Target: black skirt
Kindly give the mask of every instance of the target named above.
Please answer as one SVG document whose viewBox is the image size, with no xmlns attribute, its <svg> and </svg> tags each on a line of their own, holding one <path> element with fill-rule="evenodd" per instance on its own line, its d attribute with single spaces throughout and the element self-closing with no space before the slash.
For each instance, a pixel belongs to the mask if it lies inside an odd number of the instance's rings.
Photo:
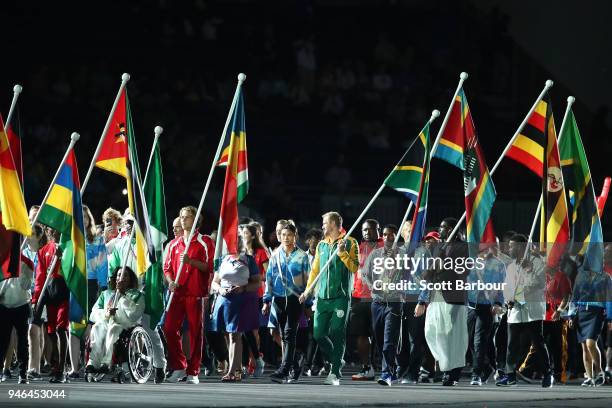
<svg viewBox="0 0 612 408">
<path fill-rule="evenodd" d="M 577 312 L 577 338 L 580 343 L 584 342 L 588 339 L 597 340 L 601 334 L 604 322 L 604 310 L 602 307 L 594 306 L 589 306 L 588 309 L 585 307 L 580 307 Z"/>
</svg>

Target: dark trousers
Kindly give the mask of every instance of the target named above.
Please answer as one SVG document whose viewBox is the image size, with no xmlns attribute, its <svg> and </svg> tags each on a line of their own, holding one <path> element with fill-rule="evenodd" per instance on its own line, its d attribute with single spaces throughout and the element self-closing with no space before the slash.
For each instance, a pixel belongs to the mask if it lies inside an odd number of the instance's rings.
<svg viewBox="0 0 612 408">
<path fill-rule="evenodd" d="M 496 364 L 495 368 L 498 370 L 505 370 L 506 366 L 507 346 L 508 333 L 507 326 L 507 314 L 503 314 L 499 322 L 494 324 L 494 344 L 496 356 L 495 357 Z"/>
<path fill-rule="evenodd" d="M 280 371 L 283 375 L 288 375 L 290 370 L 294 363 L 296 347 L 296 341 L 299 324 L 299 320 L 303 312 L 304 306 L 299 301 L 297 296 L 292 295 L 287 297 L 274 297 L 272 305 L 275 309 L 278 324 L 278 328 L 280 332 L 283 345 L 283 353 Z"/>
<path fill-rule="evenodd" d="M 382 357 L 382 374 L 395 374 L 396 368 L 397 343 L 399 336 L 401 320 L 401 303 L 397 302 L 381 302 L 375 301 L 371 303 L 372 317 L 372 324 L 375 341 L 378 350 Z"/>
<path fill-rule="evenodd" d="M 564 334 L 564 321 L 561 320 L 557 321 L 543 321 L 543 334 L 546 344 L 550 351 L 551 362 L 553 373 L 559 380 L 566 368 L 567 352 L 567 340 Z M 540 372 L 545 368 L 537 366 L 537 353 L 532 346 L 523 364 L 522 371 L 529 375 L 535 371 Z"/>
<path fill-rule="evenodd" d="M 487 304 L 470 304 L 468 311 L 468 320 L 469 349 L 472 357 L 472 374 L 482 377 L 487 376 L 490 372 L 489 347 L 489 341 L 493 323 L 493 317 L 491 313 L 491 305 Z"/>
<path fill-rule="evenodd" d="M 10 308 L 0 305 L 0 362 L 4 362 L 6 354 L 13 328 L 16 330 L 17 338 L 17 355 L 19 366 L 19 375 L 25 377 L 27 369 L 29 357 L 28 346 L 29 348 L 28 337 L 28 321 L 31 309 L 29 303 L 15 308 Z"/>
<path fill-rule="evenodd" d="M 417 379 L 424 356 L 425 344 L 424 326 L 425 324 L 425 315 L 415 318 L 414 313 L 417 303 L 415 302 L 407 302 L 402 304 L 401 327 L 401 341 L 399 353 L 397 357 L 399 368 L 399 376 L 403 376 L 407 375 L 412 379 Z"/>
<path fill-rule="evenodd" d="M 544 374 L 550 374 L 550 362 L 548 350 L 543 337 L 543 320 L 531 321 L 533 322 L 508 324 L 508 338 L 507 359 L 506 363 L 507 373 L 514 373 L 525 357 L 522 351 L 521 342 L 521 336 L 524 336 L 531 344 L 534 347 L 539 365 L 543 368 Z"/>
</svg>

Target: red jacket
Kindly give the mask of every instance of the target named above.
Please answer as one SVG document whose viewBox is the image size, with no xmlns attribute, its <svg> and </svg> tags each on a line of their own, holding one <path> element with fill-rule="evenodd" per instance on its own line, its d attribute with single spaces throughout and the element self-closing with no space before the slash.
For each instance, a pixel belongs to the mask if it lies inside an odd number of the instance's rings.
<svg viewBox="0 0 612 408">
<path fill-rule="evenodd" d="M 38 262 L 36 268 L 34 292 L 32 298 L 32 303 L 37 303 L 43 288 L 47 275 L 47 271 L 51 264 L 56 251 L 57 245 L 55 242 L 50 242 L 38 250 Z M 54 279 L 59 278 L 63 279 L 63 275 L 60 274 L 60 270 L 61 260 L 58 260 L 50 277 Z"/>
<path fill-rule="evenodd" d="M 203 297 L 208 295 L 208 289 L 210 277 L 213 272 L 214 244 L 209 236 L 201 234 L 197 230 L 193 236 L 188 252 L 189 258 L 203 262 L 208 266 L 208 271 L 202 272 L 194 266 L 184 264 L 180 276 L 178 283 L 179 287 L 175 293 L 175 296 L 184 296 Z M 179 268 L 181 255 L 184 251 L 186 246 L 184 237 L 178 237 L 171 241 L 164 265 L 164 275 L 174 281 Z"/>
<path fill-rule="evenodd" d="M 375 242 L 367 242 L 363 241 L 359 246 L 359 271 L 362 271 L 364 274 L 368 272 L 362 270 L 368 257 L 373 250 L 384 246 L 384 241 L 380 238 Z M 364 281 L 360 278 L 360 274 L 358 273 L 354 275 L 354 287 L 352 297 L 356 298 L 367 299 L 371 299 L 371 290 Z"/>
</svg>

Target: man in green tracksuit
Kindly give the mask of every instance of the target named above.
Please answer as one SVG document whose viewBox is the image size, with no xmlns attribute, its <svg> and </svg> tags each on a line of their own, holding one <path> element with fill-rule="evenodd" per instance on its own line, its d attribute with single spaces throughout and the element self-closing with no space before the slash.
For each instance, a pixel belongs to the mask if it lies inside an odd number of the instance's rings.
<svg viewBox="0 0 612 408">
<path fill-rule="evenodd" d="M 324 382 L 329 385 L 339 385 L 340 370 L 345 349 L 346 329 L 348 320 L 352 288 L 353 274 L 357 272 L 359 265 L 358 256 L 359 252 L 358 243 L 354 238 L 348 237 L 342 229 L 342 217 L 336 212 L 330 212 L 323 215 L 322 229 L 326 237 L 318 244 L 307 286 L 307 292 L 299 298 L 303 303 L 321 271 L 322 274 L 315 289 L 316 307 L 314 318 L 313 336 L 332 365 L 332 370 Z M 334 257 L 328 268 L 322 271 L 337 247 L 339 250 L 338 255 Z"/>
</svg>

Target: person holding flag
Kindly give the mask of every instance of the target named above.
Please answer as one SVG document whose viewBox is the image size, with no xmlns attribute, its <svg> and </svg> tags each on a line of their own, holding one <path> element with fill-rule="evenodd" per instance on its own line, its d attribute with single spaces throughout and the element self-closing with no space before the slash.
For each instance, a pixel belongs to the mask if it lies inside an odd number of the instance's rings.
<svg viewBox="0 0 612 408">
<path fill-rule="evenodd" d="M 210 237 L 199 233 L 198 226 L 194 224 L 197 209 L 191 205 L 181 209 L 179 215 L 184 236 L 172 241 L 164 264 L 164 273 L 169 289 L 173 294 L 173 300 L 168 309 L 165 317 L 163 329 L 167 341 L 169 366 L 173 371 L 166 381 L 171 382 L 178 382 L 187 376 L 187 383 L 198 384 L 202 349 L 203 317 L 203 304 L 207 299 L 210 275 L 213 270 L 213 263 L 214 245 Z M 191 355 L 188 362 L 182 348 L 180 331 L 185 317 L 189 325 Z M 195 228 L 188 252 L 184 253 L 192 228 Z M 182 273 L 177 281 L 177 272 L 183 263 Z"/>
<path fill-rule="evenodd" d="M 307 286 L 312 287 L 313 283 L 319 274 L 323 272 L 315 295 L 317 304 L 314 316 L 314 323 L 313 336 L 326 358 L 332 363 L 331 371 L 325 381 L 326 385 L 340 386 L 341 369 L 344 364 L 343 358 L 345 350 L 346 338 L 346 329 L 349 315 L 351 290 L 353 277 L 359 267 L 359 244 L 355 239 L 346 235 L 342 228 L 342 216 L 336 212 L 328 212 L 323 215 L 322 229 L 326 237 L 318 244 Z M 331 255 L 335 252 L 336 248 L 340 249 L 325 272 L 321 270 L 321 265 L 326 265 Z M 306 302 L 306 296 L 301 293 L 300 298 L 301 303 Z"/>
</svg>

